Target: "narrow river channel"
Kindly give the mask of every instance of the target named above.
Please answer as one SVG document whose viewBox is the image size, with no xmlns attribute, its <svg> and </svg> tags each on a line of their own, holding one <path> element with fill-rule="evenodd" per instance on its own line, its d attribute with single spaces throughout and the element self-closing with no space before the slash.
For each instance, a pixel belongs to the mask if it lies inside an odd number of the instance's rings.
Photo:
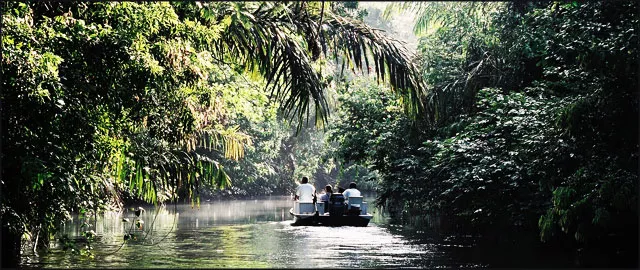
<svg viewBox="0 0 640 270">
<path fill-rule="evenodd" d="M 144 222 L 142 230 L 132 225 L 136 215 L 128 209 L 121 213 L 108 213 L 88 222 L 98 236 L 92 246 L 93 257 L 73 254 L 70 250 L 64 251 L 60 242 L 52 243 L 51 251 L 39 255 L 31 253 L 23 254 L 22 267 L 67 268 L 262 268 L 396 268 L 483 267 L 490 266 L 473 255 L 471 242 L 451 237 L 430 237 L 428 232 L 391 224 L 388 218 L 378 209 L 369 210 L 375 215 L 368 227 L 305 227 L 291 226 L 292 219 L 287 211 L 293 206 L 289 197 L 269 197 L 259 199 L 203 202 L 200 208 L 193 208 L 189 205 L 168 206 L 159 210 L 147 209 L 141 216 Z M 77 237 L 86 229 L 80 217 L 76 216 L 63 226 L 63 232 L 71 238 Z M 123 235 L 132 232 L 137 239 L 124 242 Z M 131 222 L 123 222 L 123 218 L 128 218 Z"/>
</svg>

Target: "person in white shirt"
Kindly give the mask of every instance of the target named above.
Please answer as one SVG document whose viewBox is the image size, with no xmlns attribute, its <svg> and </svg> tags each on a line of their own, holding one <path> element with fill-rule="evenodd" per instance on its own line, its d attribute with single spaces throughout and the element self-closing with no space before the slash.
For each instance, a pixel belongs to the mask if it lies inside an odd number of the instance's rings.
<svg viewBox="0 0 640 270">
<path fill-rule="evenodd" d="M 355 182 L 351 182 L 349 185 L 349 188 L 347 189 L 343 192 L 342 193 L 345 199 L 345 202 L 348 201 L 349 197 L 352 196 L 361 196 L 361 192 L 357 189 L 356 188 L 356 184 Z"/>
<path fill-rule="evenodd" d="M 308 178 L 306 177 L 302 177 L 301 184 L 297 187 L 296 191 L 295 200 L 304 201 L 308 201 L 310 202 L 315 200 L 316 196 L 315 191 L 315 187 L 312 185 L 308 183 Z"/>
</svg>

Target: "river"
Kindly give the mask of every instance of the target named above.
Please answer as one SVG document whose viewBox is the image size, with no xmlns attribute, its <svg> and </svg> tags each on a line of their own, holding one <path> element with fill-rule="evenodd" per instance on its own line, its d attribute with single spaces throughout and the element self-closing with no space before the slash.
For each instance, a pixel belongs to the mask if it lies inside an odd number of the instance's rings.
<svg viewBox="0 0 640 270">
<path fill-rule="evenodd" d="M 133 211 L 109 212 L 88 220 L 89 226 L 83 226 L 84 220 L 78 216 L 65 223 L 59 236 L 66 235 L 76 239 L 84 230 L 94 230 L 97 236 L 91 247 L 92 256 L 74 254 L 71 250 L 63 250 L 59 240 L 52 244 L 49 252 L 38 254 L 30 252 L 22 256 L 22 267 L 53 268 L 263 268 L 434 268 L 470 268 L 491 266 L 490 262 L 475 255 L 473 242 L 463 236 L 449 236 L 392 224 L 380 209 L 370 209 L 374 217 L 368 227 L 305 227 L 291 226 L 292 219 L 288 212 L 292 205 L 290 197 L 270 197 L 259 199 L 203 202 L 199 208 L 188 205 L 169 206 L 157 209 L 148 209 L 140 215 L 144 223 L 141 230 L 133 224 L 136 217 Z M 131 232 L 137 239 L 125 241 L 123 236 Z"/>
</svg>

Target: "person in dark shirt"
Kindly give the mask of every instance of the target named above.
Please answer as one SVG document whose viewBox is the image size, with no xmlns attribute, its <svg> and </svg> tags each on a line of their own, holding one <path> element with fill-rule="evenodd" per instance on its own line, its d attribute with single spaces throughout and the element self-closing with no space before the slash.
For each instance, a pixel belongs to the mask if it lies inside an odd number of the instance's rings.
<svg viewBox="0 0 640 270">
<path fill-rule="evenodd" d="M 320 197 L 320 201 L 323 202 L 324 202 L 324 211 L 327 212 L 329 208 L 329 203 L 331 196 L 332 192 L 333 193 L 331 185 L 326 185 L 325 188 L 325 192 Z"/>
<path fill-rule="evenodd" d="M 326 185 L 325 188 L 325 193 L 320 196 L 320 201 L 327 202 L 328 202 L 330 198 L 332 193 L 333 193 L 331 185 Z"/>
</svg>

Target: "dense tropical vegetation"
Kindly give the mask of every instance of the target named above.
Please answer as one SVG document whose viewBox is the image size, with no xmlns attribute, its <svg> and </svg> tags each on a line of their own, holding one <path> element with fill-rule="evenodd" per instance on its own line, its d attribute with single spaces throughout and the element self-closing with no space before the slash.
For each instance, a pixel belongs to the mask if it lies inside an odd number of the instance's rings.
<svg viewBox="0 0 640 270">
<path fill-rule="evenodd" d="M 354 68 L 375 68 L 375 73 L 398 93 L 406 97 L 405 108 L 415 115 L 418 111 L 422 87 L 407 53 L 392 40 L 352 18 L 340 16 L 320 3 L 222 2 L 150 3 L 110 2 L 104 3 L 3 2 L 2 135 L 2 184 L 3 258 L 16 257 L 22 237 L 36 247 L 48 247 L 50 237 L 71 212 L 96 212 L 136 198 L 153 204 L 186 199 L 198 205 L 200 189 L 216 189 L 230 186 L 230 176 L 223 163 L 232 167 L 232 176 L 260 185 L 268 191 L 275 188 L 291 188 L 294 169 L 291 165 L 292 130 L 281 126 L 281 118 L 294 127 L 293 136 L 305 126 L 326 124 L 328 110 L 325 89 L 329 82 L 321 70 L 325 58 L 345 55 L 341 59 Z M 249 159 L 237 161 L 249 151 Z M 263 186 L 267 180 L 273 187 Z"/>
<path fill-rule="evenodd" d="M 400 113 L 395 99 L 379 98 L 380 89 L 370 86 L 355 87 L 338 109 L 344 115 L 334 128 L 341 158 L 362 163 L 378 173 L 379 203 L 387 206 L 406 218 L 418 215 L 439 216 L 464 231 L 496 236 L 516 232 L 537 235 L 540 241 L 580 251 L 577 258 L 587 265 L 608 265 L 591 259 L 611 255 L 612 264 L 633 265 L 637 264 L 638 142 L 638 7 L 636 2 L 612 2 L 530 3 L 396 3 L 386 10 L 388 16 L 403 10 L 413 10 L 418 14 L 415 31 L 421 35 L 417 57 L 429 90 L 425 115 L 415 123 Z"/>
<path fill-rule="evenodd" d="M 1 101 L 2 151 L 1 205 L 3 266 L 15 265 L 21 248 L 46 249 L 61 224 L 72 213 L 90 214 L 134 203 L 188 202 L 195 206 L 203 199 L 291 193 L 299 176 L 308 175 L 317 186 L 357 181 L 361 187 L 377 189 L 377 203 L 392 212 L 401 223 L 417 217 L 439 217 L 460 231 L 492 237 L 511 233 L 529 236 L 549 246 L 571 247 L 586 265 L 606 266 L 612 264 L 587 260 L 593 252 L 604 254 L 623 266 L 637 265 L 638 213 L 638 5 L 635 1 L 510 3 L 424 2 L 392 3 L 385 11 L 361 8 L 357 2 L 100 2 L 2 2 L 2 86 Z M 392 18 L 407 11 L 417 14 L 414 30 L 419 39 L 415 55 L 392 37 Z"/>
</svg>

